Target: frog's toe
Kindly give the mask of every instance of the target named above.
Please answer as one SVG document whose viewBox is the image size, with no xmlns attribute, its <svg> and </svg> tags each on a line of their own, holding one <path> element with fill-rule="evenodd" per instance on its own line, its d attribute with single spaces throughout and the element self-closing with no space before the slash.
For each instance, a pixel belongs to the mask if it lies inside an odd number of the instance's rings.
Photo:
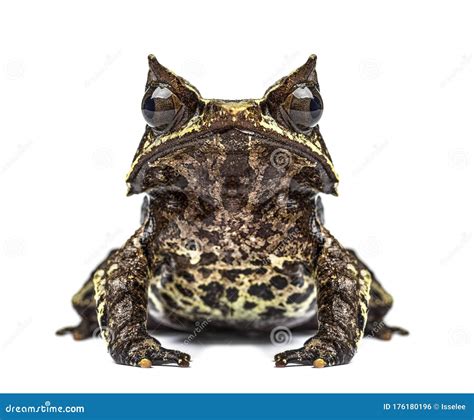
<svg viewBox="0 0 474 420">
<path fill-rule="evenodd" d="M 303 348 L 285 351 L 274 356 L 275 367 L 283 367 L 289 364 L 312 365 L 316 357 L 311 352 L 307 351 L 303 346 Z"/>
<path fill-rule="evenodd" d="M 71 334 L 75 340 L 82 340 L 93 337 L 98 329 L 98 323 L 90 322 L 83 318 L 80 323 L 76 326 L 65 327 L 56 331 L 56 335 L 60 335 L 60 336 L 64 335 Z"/>
<path fill-rule="evenodd" d="M 181 367 L 189 367 L 191 359 L 190 355 L 176 350 L 169 350 L 162 347 L 159 352 L 155 354 L 152 360 L 154 365 L 175 364 Z"/>
<path fill-rule="evenodd" d="M 151 355 L 152 358 L 150 359 L 146 357 L 142 358 L 138 361 L 137 366 L 144 368 L 149 368 L 155 365 L 176 364 L 181 367 L 189 367 L 190 363 L 190 356 L 187 354 L 179 351 L 173 350 L 162 349 L 163 351 Z"/>
<path fill-rule="evenodd" d="M 290 364 L 307 365 L 319 368 L 344 364 L 349 363 L 355 352 L 355 350 L 347 346 L 340 345 L 343 343 L 336 344 L 332 341 L 314 337 L 307 341 L 303 347 L 283 352 L 276 355 L 274 360 L 277 367 L 281 367 Z"/>
<path fill-rule="evenodd" d="M 327 362 L 322 358 L 318 358 L 313 361 L 313 366 L 316 368 L 323 368 L 327 366 Z"/>
<path fill-rule="evenodd" d="M 404 336 L 409 335 L 408 331 L 402 328 L 398 327 L 392 327 L 387 325 L 383 322 L 379 322 L 381 323 L 376 323 L 368 324 L 365 331 L 365 336 L 370 337 L 376 338 L 382 340 L 387 341 L 392 339 L 393 335 L 398 334 Z"/>
<path fill-rule="evenodd" d="M 189 355 L 180 351 L 163 348 L 157 340 L 150 336 L 147 336 L 137 339 L 132 342 L 123 342 L 119 339 L 111 346 L 111 354 L 113 358 L 117 363 L 135 366 L 143 368 L 149 368 L 153 366 L 175 364 L 181 367 L 188 367 L 191 359 Z"/>
<path fill-rule="evenodd" d="M 181 367 L 189 367 L 191 358 L 189 354 L 184 353 L 180 351 L 167 349 L 160 347 L 159 349 L 155 349 L 147 351 L 139 356 L 134 358 L 133 365 L 144 368 L 148 368 L 152 366 L 169 365 L 177 365 Z"/>
</svg>

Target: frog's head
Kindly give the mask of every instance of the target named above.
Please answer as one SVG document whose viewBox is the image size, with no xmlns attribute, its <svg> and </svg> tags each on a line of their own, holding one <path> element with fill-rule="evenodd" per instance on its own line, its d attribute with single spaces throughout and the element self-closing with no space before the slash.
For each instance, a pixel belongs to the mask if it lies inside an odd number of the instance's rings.
<svg viewBox="0 0 474 420">
<path fill-rule="evenodd" d="M 149 55 L 149 70 L 145 93 L 142 103 L 142 111 L 147 124 L 144 135 L 134 158 L 127 180 L 130 194 L 148 191 L 166 182 L 167 175 L 158 167 L 179 165 L 179 155 L 193 150 L 197 151 L 214 146 L 216 150 L 224 148 L 227 154 L 235 157 L 234 162 L 226 165 L 237 172 L 245 166 L 237 156 L 242 155 L 245 148 L 247 167 L 252 160 L 254 169 L 259 161 L 248 157 L 258 149 L 260 162 L 271 163 L 278 171 L 290 161 L 297 167 L 299 176 L 304 178 L 304 183 L 315 190 L 336 195 L 337 178 L 331 159 L 319 130 L 318 122 L 322 114 L 323 105 L 315 68 L 316 56 L 312 55 L 303 66 L 278 81 L 267 90 L 263 98 L 256 100 L 204 100 L 195 87 L 160 64 L 154 56 Z"/>
</svg>

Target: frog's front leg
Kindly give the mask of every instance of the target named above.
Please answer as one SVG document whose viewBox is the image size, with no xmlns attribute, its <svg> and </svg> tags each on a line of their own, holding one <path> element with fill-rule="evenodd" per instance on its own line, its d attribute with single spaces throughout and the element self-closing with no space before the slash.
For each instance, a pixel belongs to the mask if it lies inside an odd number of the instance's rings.
<svg viewBox="0 0 474 420">
<path fill-rule="evenodd" d="M 279 367 L 285 366 L 290 363 L 309 365 L 317 367 L 333 366 L 349 363 L 356 351 L 358 343 L 363 336 L 367 316 L 371 278 L 370 273 L 366 270 L 362 269 L 350 253 L 341 246 L 338 241 L 322 226 L 321 231 L 324 242 L 322 249 L 317 259 L 317 265 L 315 275 L 317 286 L 318 321 L 319 327 L 316 335 L 307 340 L 302 348 L 286 351 L 275 355 L 275 364 Z"/>
<path fill-rule="evenodd" d="M 176 363 L 180 366 L 189 366 L 190 356 L 182 352 L 163 348 L 158 340 L 148 334 L 146 327 L 147 315 L 148 290 L 150 274 L 150 265 L 144 249 L 143 228 L 137 231 L 125 244 L 122 248 L 115 252 L 112 257 L 108 259 L 105 267 L 97 271 L 94 277 L 95 295 L 97 306 L 98 318 L 103 338 L 106 340 L 110 354 L 117 363 L 135 366 L 146 367 L 157 365 Z"/>
</svg>

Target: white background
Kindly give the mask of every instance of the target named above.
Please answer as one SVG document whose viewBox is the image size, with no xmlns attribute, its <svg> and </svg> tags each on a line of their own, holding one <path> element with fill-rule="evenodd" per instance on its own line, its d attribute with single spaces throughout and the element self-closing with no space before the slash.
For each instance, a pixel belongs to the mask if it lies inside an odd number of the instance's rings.
<svg viewBox="0 0 474 420">
<path fill-rule="evenodd" d="M 473 392 L 473 206 L 472 202 L 474 81 L 472 3 L 467 2 L 289 1 L 188 2 L 2 1 L 0 9 L 0 187 L 1 191 L 0 236 L 1 281 L 0 306 L 0 392 L 204 392 L 208 391 L 349 392 Z M 365 339 L 356 358 L 348 366 L 319 370 L 303 367 L 273 369 L 272 354 L 282 350 L 265 337 L 257 341 L 225 336 L 183 346 L 184 334 L 161 335 L 164 346 L 190 351 L 194 360 L 190 369 L 164 367 L 147 370 L 114 365 L 99 339 L 76 343 L 69 337 L 55 337 L 55 329 L 78 322 L 69 299 L 110 248 L 122 244 L 138 225 L 141 197 L 126 198 L 124 178 L 144 129 L 140 109 L 149 53 L 154 53 L 161 62 L 196 85 L 205 97 L 234 98 L 260 97 L 269 85 L 303 63 L 311 52 L 318 54 L 318 72 L 326 108 L 320 127 L 341 178 L 339 198 L 325 197 L 327 225 L 343 243 L 356 248 L 396 299 L 387 322 L 410 329 L 409 338 L 396 337 L 391 343 Z M 286 349 L 302 345 L 308 333 L 295 335 Z"/>
</svg>

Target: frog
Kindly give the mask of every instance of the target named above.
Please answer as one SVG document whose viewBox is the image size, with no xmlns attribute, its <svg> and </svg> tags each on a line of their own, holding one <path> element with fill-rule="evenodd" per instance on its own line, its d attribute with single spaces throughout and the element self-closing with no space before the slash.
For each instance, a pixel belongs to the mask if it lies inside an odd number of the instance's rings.
<svg viewBox="0 0 474 420">
<path fill-rule="evenodd" d="M 301 347 L 280 352 L 273 359 L 275 366 L 304 365 L 320 368 L 347 364 L 352 360 L 364 335 L 388 341 L 395 334 L 407 335 L 408 330 L 387 325 L 384 320 L 393 303 L 392 297 L 354 250 L 342 246 L 326 227 L 322 194 L 336 195 L 339 179 L 319 127 L 324 107 L 316 70 L 316 55 L 311 55 L 304 64 L 269 87 L 261 99 L 231 100 L 205 99 L 193 85 L 161 64 L 153 54 L 148 59 L 148 75 L 141 107 L 146 126 L 126 179 L 128 195 L 144 194 L 139 227 L 122 246 L 111 251 L 94 270 L 71 301 L 81 318 L 78 325 L 59 329 L 58 335 L 70 334 L 78 341 L 100 334 L 114 362 L 120 364 L 146 368 L 163 365 L 190 366 L 190 355 L 182 351 L 164 348 L 154 333 L 166 328 L 182 331 L 195 331 L 197 324 L 221 331 L 255 331 L 267 333 L 281 327 L 311 329 L 313 334 Z"/>
</svg>

